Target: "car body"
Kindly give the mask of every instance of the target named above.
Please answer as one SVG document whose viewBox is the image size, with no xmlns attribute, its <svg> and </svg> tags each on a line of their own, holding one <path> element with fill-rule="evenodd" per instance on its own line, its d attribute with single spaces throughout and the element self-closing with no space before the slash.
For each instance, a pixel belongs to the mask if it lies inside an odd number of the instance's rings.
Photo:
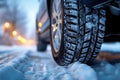
<svg viewBox="0 0 120 80">
<path fill-rule="evenodd" d="M 49 17 L 47 4 L 47 0 L 40 0 L 39 4 L 40 2 L 39 6 L 39 10 L 36 17 L 36 27 L 37 25 L 36 29 L 38 30 L 38 34 L 42 33 L 46 33 L 45 34 L 37 35 L 40 36 L 42 39 L 47 40 L 48 43 L 49 39 L 49 34 L 48 36 L 49 33 L 50 21 Z M 41 5 L 42 5 L 42 6 L 41 7 Z M 41 26 L 42 26 L 42 27 L 41 28 Z"/>
<path fill-rule="evenodd" d="M 69 61 L 68 58 L 63 59 L 63 61 L 65 64 L 62 63 L 61 58 L 61 56 L 58 60 L 58 56 L 56 59 L 56 55 L 58 55 L 53 53 L 59 53 L 60 55 L 61 49 L 61 45 L 63 46 L 67 45 L 70 49 L 71 47 L 67 43 L 65 44 L 63 39 L 61 42 L 63 44 L 59 44 L 59 46 L 60 48 L 54 48 L 56 44 L 52 41 L 55 41 L 51 39 L 54 37 L 50 37 L 55 33 L 52 33 L 51 31 L 55 30 L 53 29 L 49 29 L 52 27 L 52 23 L 54 22 L 54 14 L 52 14 L 54 11 L 54 3 L 58 4 L 57 3 L 55 0 L 39 0 L 40 5 L 39 6 L 39 10 L 36 17 L 36 23 L 37 41 L 38 42 L 37 45 L 38 51 L 45 51 L 48 43 L 52 42 L 51 46 L 53 55 L 56 62 L 61 65 L 67 65 L 67 63 L 70 64 L 72 62 L 77 61 L 73 57 L 69 59 L 74 59 L 73 61 L 67 62 L 68 61 Z M 119 41 L 120 41 L 120 30 L 118 29 L 120 18 L 120 0 L 84 0 L 77 4 L 76 2 L 80 2 L 80 0 L 74 0 L 76 1 L 69 0 L 65 0 L 67 2 L 66 3 L 70 3 L 72 4 L 66 4 L 68 8 L 72 6 L 76 9 L 76 5 L 80 6 L 78 5 L 81 5 L 79 4 L 86 5 L 86 7 L 91 8 L 98 10 L 102 8 L 105 10 L 106 14 L 102 16 L 104 16 L 106 17 L 105 28 L 106 28 L 105 31 L 104 41 L 104 42 Z M 85 38 L 90 36 L 96 31 L 91 32 L 87 34 L 88 33 L 84 34 L 86 33 L 83 34 Z M 67 7 L 66 6 L 62 4 L 66 2 L 63 0 L 58 0 L 56 1 L 61 1 L 62 5 L 61 3 L 60 5 L 65 6 L 61 8 Z M 102 33 L 99 33 L 98 32 L 98 37 L 100 37 L 99 34 L 102 34 L 102 36 L 104 35 L 103 33 L 104 31 L 100 26 L 101 30 L 97 30 L 100 31 L 103 30 L 103 31 Z M 93 43 L 96 48 L 98 46 L 94 44 L 100 43 L 98 42 L 101 41 L 101 45 L 103 41 L 102 40 L 98 40 L 97 43 Z M 64 39 L 68 39 L 70 40 L 72 39 L 69 39 L 70 34 L 73 38 L 72 33 L 74 32 L 70 32 L 68 37 Z M 89 44 L 92 45 L 92 39 L 95 39 L 93 38 L 92 38 L 89 40 Z M 69 24 L 72 25 L 77 24 L 74 21 Z M 76 17 L 77 19 L 76 15 L 73 15 L 71 11 L 71 13 L 72 17 L 74 18 Z M 62 18 L 63 22 L 62 25 L 65 25 L 64 18 Z M 65 30 L 60 34 L 64 34 L 61 36 L 64 37 Z M 67 10 L 63 9 L 62 9 L 63 11 L 61 12 L 67 12 Z M 58 21 L 56 25 L 60 23 L 59 22 L 58 20 L 55 20 L 55 22 Z M 84 39 L 83 41 L 83 46 L 86 41 Z M 69 57 L 69 55 L 63 54 L 67 57 Z M 75 12 L 74 9 L 72 11 L 76 13 L 76 10 Z M 74 47 L 74 45 L 70 45 L 72 46 L 73 49 Z M 89 34 L 91 34 L 91 35 L 87 36 L 85 36 Z M 64 51 L 64 49 L 62 49 L 63 53 Z M 87 48 L 90 49 L 91 49 L 91 47 Z M 79 60 L 82 62 L 80 58 Z M 100 38 L 95 38 L 97 39 L 99 39 Z M 87 31 L 86 29 L 85 33 Z M 50 32 L 51 32 L 51 34 L 50 36 Z M 67 49 L 66 49 L 66 50 L 70 51 Z M 78 52 L 81 50 L 77 49 L 79 50 Z M 92 56 L 94 54 L 93 52 Z M 64 15 L 64 13 L 62 14 L 63 15 Z M 60 16 L 55 16 L 58 17 Z M 77 31 L 78 27 L 76 30 Z M 73 40 L 75 39 L 74 37 Z M 62 53 L 61 55 L 63 56 Z M 83 62 L 85 61 L 84 59 Z M 69 14 L 68 12 L 67 14 Z M 70 15 L 69 17 L 71 17 Z M 52 17 L 53 19 L 51 19 Z M 87 24 L 86 22 L 85 24 Z M 63 28 L 62 30 L 64 30 Z M 73 30 L 75 30 L 74 28 Z M 96 36 L 95 34 L 94 36 Z M 71 41 L 70 43 L 72 43 Z M 66 48 L 65 46 L 64 48 Z M 76 53 L 75 51 L 74 53 Z M 79 17 L 80 19 L 80 16 Z M 61 38 L 60 39 L 61 41 Z M 78 39 L 77 40 L 78 42 Z M 100 46 L 99 47 L 100 49 Z M 89 54 L 89 51 L 88 52 Z"/>
</svg>

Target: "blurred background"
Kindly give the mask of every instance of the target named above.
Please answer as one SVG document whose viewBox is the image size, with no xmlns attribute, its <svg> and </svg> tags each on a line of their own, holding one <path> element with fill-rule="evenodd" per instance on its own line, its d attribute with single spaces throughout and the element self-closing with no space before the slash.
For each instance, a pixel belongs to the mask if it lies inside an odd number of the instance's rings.
<svg viewBox="0 0 120 80">
<path fill-rule="evenodd" d="M 38 9 L 38 4 L 39 6 L 38 0 L 0 0 L 0 45 L 26 45 L 33 44 L 31 45 L 35 44 L 35 21 L 36 13 Z"/>
</svg>

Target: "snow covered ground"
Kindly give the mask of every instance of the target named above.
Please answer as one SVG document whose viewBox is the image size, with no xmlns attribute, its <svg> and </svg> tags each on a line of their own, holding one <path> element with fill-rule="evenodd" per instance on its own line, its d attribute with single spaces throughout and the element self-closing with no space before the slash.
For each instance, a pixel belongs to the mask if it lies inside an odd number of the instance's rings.
<svg viewBox="0 0 120 80">
<path fill-rule="evenodd" d="M 103 43 L 101 49 L 101 51 L 107 51 L 116 52 L 120 52 L 120 42 L 115 42 L 111 43 Z"/>
<path fill-rule="evenodd" d="M 48 48 L 46 52 L 37 52 L 35 46 L 29 47 L 27 46 L 26 48 L 22 46 L 21 48 L 21 52 L 27 50 L 27 52 L 16 59 L 15 59 L 11 61 L 6 65 L 0 65 L 0 80 L 120 80 L 120 62 L 113 64 L 110 63 L 106 61 L 102 61 L 96 64 L 89 66 L 85 64 L 79 63 L 81 62 L 76 62 L 70 65 L 65 67 L 57 65 L 53 58 L 52 57 L 50 46 L 48 46 Z M 120 47 L 120 43 L 113 43 L 109 44 L 103 44 L 101 51 L 108 50 L 112 51 L 112 48 L 114 52 L 115 51 L 119 52 Z M 20 47 L 16 47 L 19 48 L 20 50 Z M 112 47 L 113 46 L 115 47 Z"/>
</svg>

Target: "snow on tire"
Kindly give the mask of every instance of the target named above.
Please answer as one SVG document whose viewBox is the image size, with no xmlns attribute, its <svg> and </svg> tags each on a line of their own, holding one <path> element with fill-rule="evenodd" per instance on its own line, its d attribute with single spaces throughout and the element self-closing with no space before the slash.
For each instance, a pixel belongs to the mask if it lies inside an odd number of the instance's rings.
<svg viewBox="0 0 120 80">
<path fill-rule="evenodd" d="M 66 65 L 64 66 L 71 64 L 73 61 L 74 56 L 76 52 L 75 52 L 77 47 L 79 32 L 79 27 L 78 20 L 79 22 L 78 11 L 79 11 L 78 6 L 78 0 L 52 0 L 52 5 L 51 20 L 51 27 L 50 31 L 51 35 L 51 43 L 53 56 L 56 62 L 60 65 Z M 61 26 L 54 26 L 56 25 L 60 25 L 53 22 L 56 22 L 59 23 L 60 20 L 56 19 L 58 20 L 55 21 L 54 16 L 55 16 L 53 9 L 55 8 L 54 5 L 55 1 L 56 3 L 56 5 L 59 1 L 63 2 L 58 5 L 61 5 L 62 9 L 61 11 L 62 11 L 61 15 L 59 15 L 62 16 L 62 21 L 61 25 L 62 23 L 61 27 L 62 27 L 60 31 L 61 31 L 61 36 L 58 37 L 62 37 L 61 38 L 59 43 L 61 44 L 57 44 L 58 46 L 57 48 L 56 46 L 57 41 L 54 40 L 55 29 L 56 29 L 55 27 L 59 28 Z M 56 16 L 55 18 L 58 18 L 59 16 Z M 55 9 L 58 10 L 60 9 Z M 57 31 L 56 32 L 57 34 Z"/>
<path fill-rule="evenodd" d="M 65 66 L 70 64 L 76 61 L 79 61 L 85 63 L 89 63 L 91 60 L 95 59 L 100 50 L 101 45 L 103 41 L 104 34 L 105 28 L 105 10 L 101 9 L 99 9 L 97 10 L 88 8 L 82 4 L 81 0 L 52 0 L 51 20 L 51 27 L 50 32 L 52 52 L 54 59 L 59 65 Z M 62 7 L 60 15 L 57 15 L 60 13 L 57 13 L 60 7 Z M 61 19 L 58 17 L 62 16 Z M 59 6 L 54 6 L 57 4 Z M 61 1 L 61 3 L 58 2 Z"/>
<path fill-rule="evenodd" d="M 85 63 L 89 64 L 89 63 L 95 59 L 100 50 L 101 46 L 101 45 L 103 42 L 105 27 L 105 10 L 103 9 L 92 9 L 88 8 L 85 6 L 81 4 L 81 0 L 79 4 L 81 5 L 79 7 L 80 11 L 79 16 L 80 14 L 79 22 L 80 20 L 80 26 L 83 26 L 84 27 L 82 31 L 84 31 L 81 33 L 84 33 L 82 39 L 82 48 L 78 48 L 81 50 L 78 51 L 79 55 L 79 61 Z"/>
</svg>

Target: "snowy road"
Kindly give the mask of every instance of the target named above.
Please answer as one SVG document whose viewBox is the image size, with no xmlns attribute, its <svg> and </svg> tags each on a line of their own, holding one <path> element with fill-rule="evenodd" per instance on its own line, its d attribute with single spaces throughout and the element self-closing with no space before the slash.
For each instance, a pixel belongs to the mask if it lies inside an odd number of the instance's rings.
<svg viewBox="0 0 120 80">
<path fill-rule="evenodd" d="M 89 66 L 88 65 L 77 62 L 66 67 L 60 66 L 56 64 L 52 57 L 50 48 L 49 46 L 46 52 L 37 52 L 35 47 L 17 47 L 15 48 L 19 50 L 14 51 L 9 54 L 2 54 L 0 57 L 0 63 L 1 61 L 0 68 L 0 80 L 120 80 L 120 62 L 114 64 L 110 64 L 110 63 L 106 61 L 102 61 L 96 64 Z M 4 52 L 4 50 L 3 49 L 0 53 Z M 6 50 L 5 47 L 4 49 Z M 4 61 L 5 59 L 5 63 Z"/>
</svg>

